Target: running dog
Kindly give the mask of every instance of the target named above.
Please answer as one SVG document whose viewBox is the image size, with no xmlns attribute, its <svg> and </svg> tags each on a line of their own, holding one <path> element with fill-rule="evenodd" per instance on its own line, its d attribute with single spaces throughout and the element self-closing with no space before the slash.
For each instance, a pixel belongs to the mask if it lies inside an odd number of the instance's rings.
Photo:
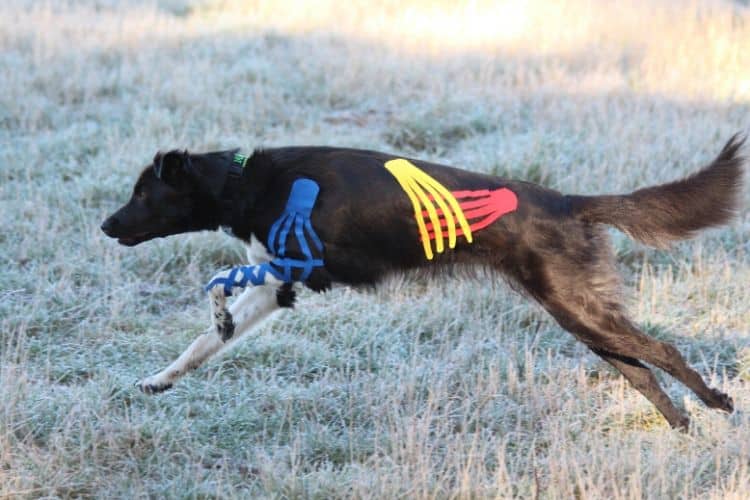
<svg viewBox="0 0 750 500">
<path fill-rule="evenodd" d="M 687 429 L 689 418 L 674 405 L 646 364 L 661 368 L 693 391 L 709 407 L 733 412 L 733 401 L 728 395 L 708 386 L 673 345 L 650 338 L 631 321 L 623 304 L 620 281 L 604 225 L 611 225 L 644 244 L 665 248 L 670 242 L 691 237 L 699 230 L 727 223 L 737 210 L 744 163 L 738 153 L 745 139 L 734 135 L 711 164 L 685 179 L 620 195 L 588 196 L 566 195 L 535 184 L 496 177 L 374 151 L 327 147 L 290 147 L 256 150 L 249 157 L 235 150 L 196 154 L 176 150 L 158 154 L 139 176 L 129 202 L 102 223 L 103 232 L 130 247 L 154 238 L 194 231 L 222 229 L 246 244 L 249 264 L 217 273 L 206 287 L 211 298 L 214 326 L 196 339 L 169 367 L 137 384 L 145 393 L 161 392 L 216 353 L 232 345 L 273 312 L 293 306 L 296 283 L 322 292 L 337 283 L 358 286 L 374 286 L 389 274 L 418 270 L 437 277 L 449 267 L 480 268 L 500 275 L 542 305 L 562 327 L 613 366 L 660 411 L 673 428 Z M 242 292 L 227 309 L 226 297 Z"/>
</svg>

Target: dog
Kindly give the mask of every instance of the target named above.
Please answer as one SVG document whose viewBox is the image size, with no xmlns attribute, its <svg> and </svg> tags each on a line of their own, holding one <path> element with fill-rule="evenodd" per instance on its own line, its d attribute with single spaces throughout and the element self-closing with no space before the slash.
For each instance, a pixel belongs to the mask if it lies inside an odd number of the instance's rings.
<svg viewBox="0 0 750 500">
<path fill-rule="evenodd" d="M 657 408 L 672 428 L 687 429 L 690 421 L 662 389 L 647 364 L 667 372 L 694 392 L 707 406 L 732 413 L 734 403 L 728 395 L 708 386 L 673 345 L 649 337 L 631 321 L 622 302 L 621 285 L 605 226 L 611 225 L 644 244 L 659 247 L 693 236 L 697 231 L 727 223 L 737 210 L 744 166 L 740 151 L 746 138 L 734 135 L 713 162 L 688 178 L 620 195 L 566 195 L 536 184 L 496 177 L 381 152 L 331 147 L 288 147 L 255 150 L 248 156 L 232 150 L 195 154 L 177 150 L 157 154 L 139 176 L 129 201 L 104 221 L 100 229 L 123 245 L 133 246 L 152 239 L 186 232 L 221 229 L 246 243 L 249 264 L 217 273 L 207 285 L 215 323 L 164 370 L 137 383 L 146 394 L 163 391 L 216 353 L 231 346 L 272 313 L 294 306 L 295 286 L 303 285 L 319 293 L 338 283 L 358 287 L 373 287 L 390 274 L 414 271 L 438 277 L 450 268 L 481 269 L 497 274 L 543 306 L 560 325 L 616 369 Z M 242 292 L 227 309 L 225 297 Z"/>
</svg>

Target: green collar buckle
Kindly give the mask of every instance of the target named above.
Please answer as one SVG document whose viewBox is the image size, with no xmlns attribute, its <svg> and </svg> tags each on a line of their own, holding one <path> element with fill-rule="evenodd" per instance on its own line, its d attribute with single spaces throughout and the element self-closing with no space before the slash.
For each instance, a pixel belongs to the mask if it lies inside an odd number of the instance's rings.
<svg viewBox="0 0 750 500">
<path fill-rule="evenodd" d="M 233 163 L 239 165 L 243 170 L 246 166 L 248 160 L 248 156 L 242 154 L 236 153 L 235 152 L 233 160 Z"/>
</svg>

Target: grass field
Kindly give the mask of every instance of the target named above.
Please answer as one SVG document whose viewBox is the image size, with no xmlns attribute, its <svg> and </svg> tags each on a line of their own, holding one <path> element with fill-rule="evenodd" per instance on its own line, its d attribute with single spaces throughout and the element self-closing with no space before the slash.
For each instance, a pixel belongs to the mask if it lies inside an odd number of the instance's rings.
<svg viewBox="0 0 750 500">
<path fill-rule="evenodd" d="M 519 498 L 747 498 L 750 491 L 750 228 L 747 186 L 738 220 L 666 251 L 650 250 L 612 232 L 635 318 L 654 336 L 672 341 L 711 383 L 734 397 L 737 411 L 731 416 L 706 409 L 687 389 L 660 373 L 666 391 L 692 416 L 690 434 L 675 433 L 643 397 L 531 303 L 498 282 L 391 283 L 383 292 L 365 294 L 342 287 L 324 295 L 303 294 L 297 309 L 264 326 L 243 346 L 195 371 L 166 394 L 150 397 L 133 390 L 132 383 L 171 362 L 208 324 L 208 305 L 200 287 L 218 270 L 242 260 L 242 246 L 218 233 L 173 237 L 127 249 L 104 237 L 98 228 L 105 215 L 125 201 L 138 172 L 159 148 L 187 147 L 192 150 L 301 144 L 325 144 L 380 149 L 540 183 L 571 193 L 617 192 L 674 179 L 706 164 L 732 134 L 750 125 L 750 8 L 742 2 L 646 1 L 474 2 L 390 1 L 62 1 L 2 0 L 0 12 L 0 498 L 72 497 Z"/>
</svg>

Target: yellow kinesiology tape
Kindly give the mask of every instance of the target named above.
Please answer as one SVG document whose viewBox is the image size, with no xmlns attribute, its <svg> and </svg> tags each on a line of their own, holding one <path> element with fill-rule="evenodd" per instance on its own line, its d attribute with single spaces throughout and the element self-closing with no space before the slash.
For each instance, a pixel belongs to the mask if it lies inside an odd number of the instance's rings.
<svg viewBox="0 0 750 500">
<path fill-rule="evenodd" d="M 436 253 L 441 253 L 445 250 L 443 226 L 447 232 L 448 248 L 455 248 L 457 232 L 456 223 L 458 223 L 467 242 L 472 243 L 472 231 L 462 209 L 453 194 L 436 180 L 417 167 L 406 159 L 395 159 L 386 162 L 384 166 L 396 179 L 412 203 L 426 258 L 431 261 L 434 256 L 430 236 L 423 213 L 427 212 L 432 231 L 434 231 L 435 249 Z"/>
</svg>

